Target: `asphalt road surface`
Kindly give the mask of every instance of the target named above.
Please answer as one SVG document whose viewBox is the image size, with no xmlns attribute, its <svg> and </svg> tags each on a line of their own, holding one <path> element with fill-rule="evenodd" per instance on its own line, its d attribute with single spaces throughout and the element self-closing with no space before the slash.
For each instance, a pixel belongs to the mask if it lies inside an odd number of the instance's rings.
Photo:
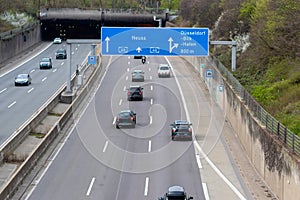
<svg viewBox="0 0 300 200">
<path fill-rule="evenodd" d="M 0 128 L 1 126 L 0 135 L 0 145 L 4 143 L 8 138 L 42 106 L 66 81 L 67 66 L 69 66 L 70 58 L 72 59 L 72 73 L 74 73 L 78 64 L 80 65 L 86 57 L 91 48 L 90 45 L 72 45 L 71 53 L 67 52 L 70 56 L 66 59 L 55 59 L 55 51 L 60 48 L 66 48 L 66 43 L 61 44 L 50 44 L 41 52 L 31 55 L 21 63 L 15 66 L 5 73 L 1 74 L 0 79 Z M 20 86 L 16 87 L 14 84 L 14 78 L 20 73 L 28 73 L 32 78 L 32 84 L 28 86 Z M 53 68 L 48 70 L 44 69 L 40 71 L 39 67 L 39 63 L 42 57 L 52 57 Z"/>
<path fill-rule="evenodd" d="M 171 78 L 157 78 L 157 71 L 158 63 L 170 63 L 163 57 L 148 58 L 146 64 L 142 65 L 140 60 L 135 60 L 131 57 L 114 57 L 94 97 L 90 102 L 86 102 L 87 106 L 85 111 L 57 153 L 52 157 L 46 171 L 35 181 L 31 191 L 27 195 L 26 199 L 34 200 L 47 199 L 102 199 L 129 200 L 156 199 L 164 194 L 170 185 L 182 185 L 195 200 L 214 199 L 251 199 L 251 197 L 220 138 L 220 133 L 224 125 L 222 116 L 219 117 L 210 102 L 205 98 L 204 91 L 197 87 L 190 75 L 181 72 L 182 64 L 176 60 L 172 64 L 174 69 Z M 169 124 L 177 119 L 189 119 L 193 124 L 195 141 L 171 141 Z M 126 109 L 133 109 L 137 114 L 137 125 L 135 129 L 115 129 L 115 117 L 118 112 Z M 127 87 L 138 84 L 144 86 L 144 101 L 127 101 Z M 145 82 L 139 83 L 132 83 L 130 74 L 133 69 L 143 69 L 145 73 Z"/>
</svg>

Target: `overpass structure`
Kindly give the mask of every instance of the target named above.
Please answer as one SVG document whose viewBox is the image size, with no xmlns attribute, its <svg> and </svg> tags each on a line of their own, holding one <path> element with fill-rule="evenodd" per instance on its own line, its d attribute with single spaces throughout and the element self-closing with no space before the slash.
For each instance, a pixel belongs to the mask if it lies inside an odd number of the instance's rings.
<svg viewBox="0 0 300 200">
<path fill-rule="evenodd" d="M 45 9 L 40 12 L 40 16 L 41 34 L 42 40 L 52 40 L 56 37 L 60 37 L 65 40 L 68 39 L 75 39 L 79 38 L 84 39 L 99 39 L 101 34 L 101 27 L 103 26 L 124 27 L 122 26 L 131 27 L 153 27 L 164 26 L 168 20 L 168 13 L 155 14 L 142 14 L 138 13 L 124 12 L 118 13 L 107 10 L 94 10 L 72 9 Z"/>
</svg>

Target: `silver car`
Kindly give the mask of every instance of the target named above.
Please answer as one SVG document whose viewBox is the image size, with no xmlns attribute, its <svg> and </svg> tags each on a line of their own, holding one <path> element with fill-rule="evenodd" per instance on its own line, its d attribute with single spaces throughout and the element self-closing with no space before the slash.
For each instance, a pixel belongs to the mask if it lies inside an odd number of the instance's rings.
<svg viewBox="0 0 300 200">
<path fill-rule="evenodd" d="M 170 77 L 171 75 L 171 70 L 168 64 L 160 64 L 158 68 L 158 75 L 159 79 L 161 77 Z"/>
<path fill-rule="evenodd" d="M 53 40 L 53 44 L 61 44 L 62 42 L 61 38 L 56 38 Z"/>
<path fill-rule="evenodd" d="M 134 70 L 132 73 L 132 82 L 144 82 L 144 72 L 141 70 Z"/>
<path fill-rule="evenodd" d="M 52 62 L 51 58 L 47 57 L 43 58 L 42 58 L 40 62 L 40 69 L 51 69 L 52 67 Z"/>
<path fill-rule="evenodd" d="M 125 127 L 128 127 L 135 128 L 136 122 L 136 113 L 131 110 L 125 110 L 121 111 L 118 115 L 116 119 L 116 127 L 117 129 Z"/>
</svg>

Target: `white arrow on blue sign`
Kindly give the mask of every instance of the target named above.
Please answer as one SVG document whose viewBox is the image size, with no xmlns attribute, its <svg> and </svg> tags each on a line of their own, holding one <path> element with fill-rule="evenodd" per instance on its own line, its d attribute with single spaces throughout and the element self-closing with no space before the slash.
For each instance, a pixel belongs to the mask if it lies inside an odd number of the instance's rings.
<svg viewBox="0 0 300 200">
<path fill-rule="evenodd" d="M 209 28 L 152 28 L 130 27 L 101 27 L 102 55 L 136 55 L 159 56 L 209 56 Z"/>
</svg>

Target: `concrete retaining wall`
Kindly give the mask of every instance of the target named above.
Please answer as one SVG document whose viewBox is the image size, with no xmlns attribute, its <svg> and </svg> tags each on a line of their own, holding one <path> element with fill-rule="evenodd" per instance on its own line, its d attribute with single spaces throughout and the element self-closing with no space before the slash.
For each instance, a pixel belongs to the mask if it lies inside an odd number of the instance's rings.
<svg viewBox="0 0 300 200">
<path fill-rule="evenodd" d="M 25 26 L 24 27 L 13 30 L 10 32 L 8 32 L 0 34 L 0 63 L 1 63 L 19 54 L 23 51 L 36 44 L 41 41 L 41 34 L 39 22 L 36 22 L 36 23 Z"/>
<path fill-rule="evenodd" d="M 206 84 L 213 98 L 218 104 L 225 114 L 232 126 L 253 165 L 272 191 L 280 200 L 299 200 L 300 188 L 300 166 L 299 158 L 296 157 L 285 148 L 273 135 L 269 134 L 266 130 L 254 117 L 240 98 L 222 76 L 214 65 L 216 63 L 210 62 L 210 58 L 200 58 L 188 57 L 184 58 L 191 63 L 199 73 L 200 77 Z M 205 74 L 205 69 L 213 69 L 214 73 L 213 78 L 207 78 Z M 219 89 L 221 85 L 222 90 Z"/>
</svg>

